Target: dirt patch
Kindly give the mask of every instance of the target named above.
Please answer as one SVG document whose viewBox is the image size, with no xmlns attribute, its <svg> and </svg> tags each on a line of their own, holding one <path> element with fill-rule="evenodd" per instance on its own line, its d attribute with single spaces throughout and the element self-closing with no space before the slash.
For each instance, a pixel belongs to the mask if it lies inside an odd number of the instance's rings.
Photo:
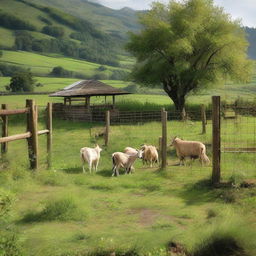
<svg viewBox="0 0 256 256">
<path fill-rule="evenodd" d="M 166 215 L 161 212 L 160 211 L 146 208 L 138 208 L 140 209 L 135 209 L 129 210 L 129 214 L 136 215 L 138 216 L 138 224 L 143 227 L 150 227 L 160 220 L 162 221 L 166 221 L 168 223 L 172 224 L 174 223 L 179 225 L 176 218 L 172 216 Z"/>
</svg>

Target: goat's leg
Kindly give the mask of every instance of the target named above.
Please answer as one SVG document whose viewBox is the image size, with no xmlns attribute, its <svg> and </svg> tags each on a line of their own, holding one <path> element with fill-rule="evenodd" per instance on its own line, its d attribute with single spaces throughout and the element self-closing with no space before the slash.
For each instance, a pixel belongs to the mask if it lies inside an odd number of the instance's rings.
<svg viewBox="0 0 256 256">
<path fill-rule="evenodd" d="M 90 162 L 89 165 L 89 171 L 91 175 L 92 163 L 92 162 Z"/>
<path fill-rule="evenodd" d="M 95 172 L 97 172 L 99 161 L 100 160 L 97 160 L 95 170 Z"/>
<path fill-rule="evenodd" d="M 85 163 L 83 162 L 82 167 L 83 169 L 83 173 L 85 173 L 85 165 L 84 167 Z"/>
<path fill-rule="evenodd" d="M 113 166 L 112 171 L 112 177 L 116 175 L 116 166 Z"/>
</svg>

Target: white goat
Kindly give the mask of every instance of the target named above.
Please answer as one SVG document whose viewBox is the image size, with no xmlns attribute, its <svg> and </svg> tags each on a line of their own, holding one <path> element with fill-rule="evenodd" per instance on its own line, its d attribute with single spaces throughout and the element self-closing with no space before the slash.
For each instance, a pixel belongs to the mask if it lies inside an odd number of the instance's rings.
<svg viewBox="0 0 256 256">
<path fill-rule="evenodd" d="M 80 152 L 83 166 L 83 171 L 85 174 L 85 166 L 84 168 L 85 162 L 88 162 L 89 170 L 91 174 L 91 170 L 93 166 L 96 172 L 97 172 L 98 165 L 100 157 L 100 153 L 102 150 L 97 144 L 95 148 L 93 148 L 85 147 L 81 148 Z"/>
<path fill-rule="evenodd" d="M 143 158 L 143 164 L 146 163 L 147 165 L 148 161 L 150 163 L 150 167 L 154 166 L 153 165 L 153 163 L 158 163 L 158 153 L 156 147 L 151 145 L 145 145 L 145 144 L 141 146 L 141 150 L 143 151 L 143 155 L 142 160 Z"/>
<path fill-rule="evenodd" d="M 130 147 L 126 147 L 124 150 L 124 154 L 125 153 L 129 155 L 133 155 L 137 154 L 137 150 L 134 148 Z M 135 172 L 135 169 L 132 164 L 131 168 L 131 172 Z"/>
<path fill-rule="evenodd" d="M 131 155 L 137 154 L 138 151 L 135 149 L 131 147 L 127 147 L 124 149 L 124 153 Z"/>
<path fill-rule="evenodd" d="M 189 157 L 194 160 L 194 159 L 199 158 L 199 160 L 201 163 L 202 164 L 208 164 L 211 162 L 210 161 L 206 154 L 206 149 L 205 145 L 201 142 L 197 141 L 189 141 L 181 140 L 180 138 L 174 137 L 174 139 L 172 141 L 171 146 L 174 146 L 176 150 L 176 153 L 180 160 L 180 166 L 183 162 L 184 165 L 184 161 L 186 157 Z"/>
<path fill-rule="evenodd" d="M 113 172 L 112 176 L 119 176 L 119 171 L 120 167 L 124 168 L 125 170 L 125 174 L 127 174 L 131 173 L 131 170 L 134 163 L 137 158 L 142 158 L 142 151 L 138 150 L 140 151 L 136 151 L 136 154 L 128 154 L 121 152 L 116 152 L 112 154 L 112 158 L 113 166 L 112 170 Z"/>
</svg>

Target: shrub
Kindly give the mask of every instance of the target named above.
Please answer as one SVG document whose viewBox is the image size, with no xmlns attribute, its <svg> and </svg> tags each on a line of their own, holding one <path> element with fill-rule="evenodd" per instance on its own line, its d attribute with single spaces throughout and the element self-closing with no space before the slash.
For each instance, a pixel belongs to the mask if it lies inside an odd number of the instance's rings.
<svg viewBox="0 0 256 256">
<path fill-rule="evenodd" d="M 9 212 L 11 211 L 13 200 L 14 202 L 14 197 L 11 193 L 6 191 L 2 189 L 0 189 L 0 222 L 2 221 L 6 221 L 9 215 Z"/>
<path fill-rule="evenodd" d="M 15 233 L 11 232 L 0 232 L 0 255 L 3 256 L 21 256 L 23 255 L 21 247 L 18 241 L 17 235 Z"/>
<path fill-rule="evenodd" d="M 28 22 L 23 20 L 24 19 L 19 19 L 19 18 L 11 14 L 3 12 L 4 11 L 0 10 L 0 22 L 1 26 L 9 29 L 20 30 L 28 30 L 35 31 L 36 29 L 35 27 Z"/>
<path fill-rule="evenodd" d="M 46 201 L 45 205 L 42 211 L 36 213 L 32 212 L 27 213 L 24 217 L 23 220 L 25 222 L 46 221 L 62 221 L 81 220 L 85 216 L 84 212 L 79 209 L 77 204 L 75 203 L 73 199 L 68 197 L 69 198 L 52 199 L 48 201 Z"/>
<path fill-rule="evenodd" d="M 61 38 L 64 36 L 64 29 L 62 27 L 56 26 L 52 26 L 53 25 L 49 26 L 44 26 L 42 30 L 42 32 L 46 34 L 54 37 Z"/>
<path fill-rule="evenodd" d="M 69 71 L 60 66 L 56 66 L 58 67 L 54 67 L 51 72 L 50 75 L 58 77 L 72 77 L 73 73 L 72 71 Z"/>
<path fill-rule="evenodd" d="M 27 71 L 25 72 L 21 72 L 17 73 L 12 76 L 10 84 L 10 88 L 12 92 L 25 92 L 32 91 L 34 90 L 34 86 L 35 80 L 33 80 L 32 73 Z"/>
<path fill-rule="evenodd" d="M 38 16 L 38 19 L 42 21 L 43 22 L 48 25 L 52 25 L 52 22 L 46 18 L 42 16 Z"/>
<path fill-rule="evenodd" d="M 0 62 L 0 70 L 4 77 L 5 76 L 12 76 L 16 73 L 19 72 L 23 72 L 26 70 L 18 66 L 13 65 L 1 64 Z"/>
</svg>

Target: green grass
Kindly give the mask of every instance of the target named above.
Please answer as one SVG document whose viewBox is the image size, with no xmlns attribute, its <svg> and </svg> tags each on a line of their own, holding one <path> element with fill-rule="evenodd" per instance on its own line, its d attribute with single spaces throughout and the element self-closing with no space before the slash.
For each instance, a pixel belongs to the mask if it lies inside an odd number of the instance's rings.
<svg viewBox="0 0 256 256">
<path fill-rule="evenodd" d="M 1 37 L 0 46 L 7 47 L 11 47 L 13 46 L 15 41 L 15 36 L 14 38 L 13 32 L 7 29 L 0 27 L 0 33 Z"/>
<path fill-rule="evenodd" d="M 98 69 L 100 65 L 95 63 L 70 58 L 56 55 L 52 56 L 52 55 L 47 56 L 34 53 L 30 52 L 18 51 L 3 51 L 3 55 L 0 60 L 0 63 L 18 65 L 24 68 L 28 68 L 32 71 L 34 75 L 40 76 L 44 76 L 49 74 L 54 66 L 61 66 L 65 69 L 86 75 L 91 76 L 99 72 Z M 110 66 L 104 65 L 108 70 L 101 72 L 108 75 L 112 73 L 111 70 L 120 69 L 116 68 Z"/>
<path fill-rule="evenodd" d="M 96 249 L 109 250 L 116 248 L 136 248 L 141 252 L 155 252 L 154 256 L 165 255 L 160 253 L 160 249 L 164 251 L 167 243 L 173 240 L 185 244 L 188 249 L 193 251 L 212 241 L 216 234 L 223 238 L 227 234 L 236 239 L 247 250 L 249 256 L 253 256 L 255 252 L 255 215 L 256 211 L 255 188 L 247 189 L 240 188 L 212 189 L 207 182 L 211 175 L 211 167 L 201 167 L 197 161 L 190 166 L 176 166 L 178 160 L 173 149 L 168 148 L 168 166 L 166 171 L 158 171 L 157 167 L 152 168 L 144 167 L 140 161 L 135 162 L 135 173 L 131 175 L 122 175 L 117 178 L 111 178 L 111 154 L 116 151 L 121 151 L 127 146 L 138 147 L 143 143 L 158 145 L 158 139 L 161 134 L 161 124 L 156 122 L 140 125 L 129 125 L 111 126 L 110 143 L 108 148 L 103 147 L 98 173 L 90 175 L 82 173 L 79 151 L 81 147 L 92 146 L 96 143 L 103 144 L 102 138 L 96 141 L 90 137 L 89 130 L 90 124 L 82 122 L 73 122 L 54 120 L 53 149 L 53 166 L 51 171 L 45 170 L 46 150 L 46 139 L 40 135 L 40 170 L 36 173 L 31 173 L 27 169 L 28 164 L 26 148 L 26 141 L 17 141 L 9 144 L 9 151 L 2 164 L 3 170 L 0 174 L 0 182 L 1 188 L 16 195 L 12 209 L 10 222 L 16 229 L 23 247 L 28 255 L 60 255 L 69 251 L 71 256 L 77 251 L 83 252 Z M 207 143 L 211 143 L 211 124 L 207 125 L 207 134 L 201 135 L 201 122 L 188 122 L 170 121 L 168 125 L 168 138 L 177 135 L 181 136 L 185 139 L 198 140 Z M 241 124 L 235 127 L 227 123 L 223 132 L 223 140 L 224 144 L 231 143 L 236 132 L 241 135 L 236 139 L 240 143 L 250 140 L 250 133 L 255 127 L 248 124 L 254 122 L 255 118 L 241 117 Z M 241 179 L 255 179 L 255 155 L 250 161 L 247 155 L 240 156 L 240 165 L 244 167 L 244 173 Z M 223 158 L 222 176 L 224 180 L 229 180 L 236 171 L 237 165 L 235 161 L 237 153 L 228 159 Z M 24 132 L 25 126 L 25 120 L 10 118 L 10 134 Z M 38 129 L 44 129 L 44 124 L 40 121 Z M 211 160 L 211 151 L 208 147 L 208 154 Z M 243 123 L 248 123 L 245 129 Z"/>
</svg>

